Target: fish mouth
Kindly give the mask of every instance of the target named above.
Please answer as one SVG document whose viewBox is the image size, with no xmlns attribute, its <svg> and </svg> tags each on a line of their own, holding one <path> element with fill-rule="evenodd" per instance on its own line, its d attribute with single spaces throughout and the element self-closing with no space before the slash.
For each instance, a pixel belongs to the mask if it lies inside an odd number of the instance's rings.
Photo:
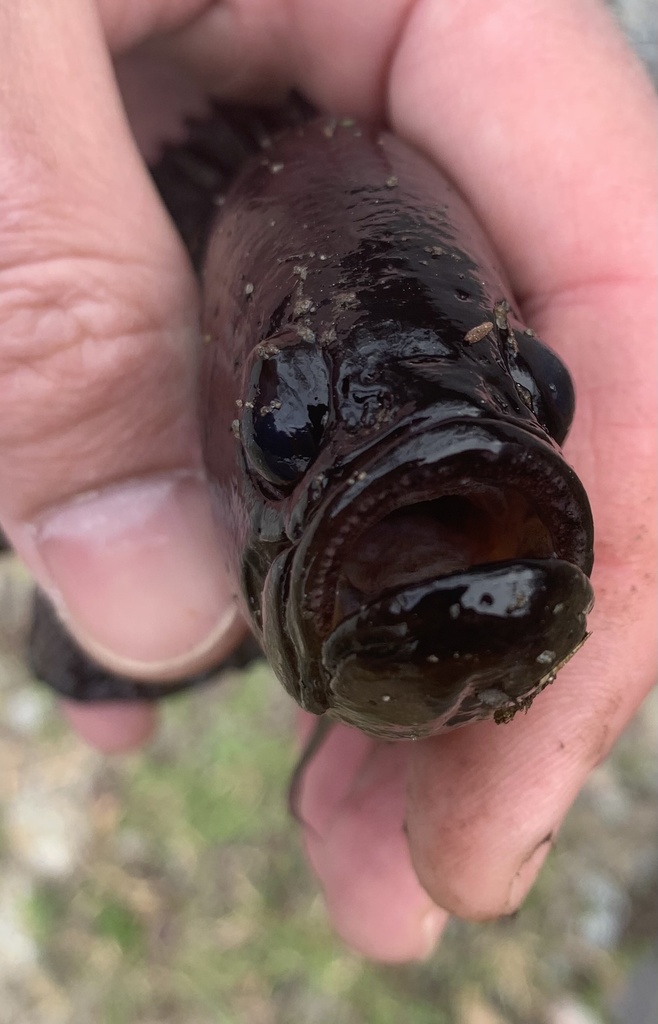
<svg viewBox="0 0 658 1024">
<path fill-rule="evenodd" d="M 507 486 L 471 481 L 461 494 L 455 493 L 402 505 L 370 525 L 346 544 L 336 587 L 333 626 L 389 591 L 400 593 L 426 582 L 488 564 L 524 559 L 544 559 L 556 556 L 551 535 L 536 510 L 522 493 Z"/>
<path fill-rule="evenodd" d="M 321 644 L 326 706 L 336 716 L 376 736 L 421 736 L 480 717 L 501 716 L 529 702 L 584 639 L 592 594 L 588 578 L 592 562 L 592 519 L 584 489 L 553 443 L 514 424 L 482 421 L 445 423 L 388 451 L 374 451 L 337 494 L 330 498 L 293 563 L 293 590 L 297 585 L 306 623 L 299 632 L 308 635 L 309 619 Z"/>
</svg>

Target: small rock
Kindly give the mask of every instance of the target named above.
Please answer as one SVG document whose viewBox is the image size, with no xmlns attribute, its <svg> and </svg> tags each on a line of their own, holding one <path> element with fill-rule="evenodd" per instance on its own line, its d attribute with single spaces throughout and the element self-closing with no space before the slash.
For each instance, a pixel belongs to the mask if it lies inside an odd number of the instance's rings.
<svg viewBox="0 0 658 1024">
<path fill-rule="evenodd" d="M 565 999 L 549 1008 L 546 1017 L 546 1024 L 603 1024 L 601 1017 L 583 1003 L 573 1000 Z"/>
<path fill-rule="evenodd" d="M 600 873 L 591 871 L 579 881 L 579 887 L 589 907 L 580 916 L 579 931 L 587 943 L 601 949 L 613 949 L 618 945 L 618 941 L 629 912 L 629 897 L 616 882 Z"/>
<path fill-rule="evenodd" d="M 6 831 L 11 850 L 23 863 L 41 876 L 52 878 L 63 878 L 71 875 L 81 861 L 89 836 L 88 820 L 82 808 L 74 804 L 72 797 L 65 793 L 43 792 L 26 786 L 8 803 L 6 814 Z"/>
<path fill-rule="evenodd" d="M 8 726 L 15 732 L 23 736 L 33 736 L 39 733 L 47 717 L 50 705 L 45 695 L 35 688 L 33 689 L 21 688 L 9 694 L 4 704 L 4 712 L 3 716 Z"/>
</svg>

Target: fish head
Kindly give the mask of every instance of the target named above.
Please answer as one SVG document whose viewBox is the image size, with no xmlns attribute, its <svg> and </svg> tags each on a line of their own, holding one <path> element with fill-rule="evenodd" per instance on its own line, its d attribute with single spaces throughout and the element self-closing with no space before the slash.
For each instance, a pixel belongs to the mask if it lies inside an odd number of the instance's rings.
<svg viewBox="0 0 658 1024">
<path fill-rule="evenodd" d="M 328 713 L 373 735 L 406 738 L 428 735 L 479 717 L 506 718 L 529 703 L 584 640 L 591 601 L 592 519 L 584 488 L 559 451 L 573 412 L 573 387 L 561 360 L 533 336 L 510 327 L 508 310 L 503 306 L 457 350 L 439 336 L 395 323 L 373 335 L 361 326 L 339 355 L 289 330 L 254 353 L 242 427 L 247 464 L 266 505 L 277 507 L 281 547 L 262 575 L 261 622 L 266 650 L 289 691 L 308 710 Z"/>
</svg>

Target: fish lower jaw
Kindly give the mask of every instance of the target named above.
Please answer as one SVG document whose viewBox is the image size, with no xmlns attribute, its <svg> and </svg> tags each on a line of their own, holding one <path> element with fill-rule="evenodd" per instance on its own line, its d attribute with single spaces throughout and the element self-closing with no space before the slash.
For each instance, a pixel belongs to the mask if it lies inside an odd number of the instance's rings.
<svg viewBox="0 0 658 1024">
<path fill-rule="evenodd" d="M 526 559 L 483 565 L 380 595 L 340 622 L 324 643 L 322 655 L 325 671 L 330 679 L 328 701 L 338 718 L 373 734 L 404 737 L 424 736 L 486 717 L 507 722 L 518 710 L 527 709 L 538 692 L 554 679 L 558 670 L 587 637 L 586 617 L 593 603 L 592 591 L 588 578 L 576 565 L 554 559 Z"/>
</svg>

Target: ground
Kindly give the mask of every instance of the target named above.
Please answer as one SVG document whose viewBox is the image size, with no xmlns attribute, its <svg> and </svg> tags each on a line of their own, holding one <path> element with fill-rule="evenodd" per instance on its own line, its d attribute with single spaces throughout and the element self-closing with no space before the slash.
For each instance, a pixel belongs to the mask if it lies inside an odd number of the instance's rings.
<svg viewBox="0 0 658 1024">
<path fill-rule="evenodd" d="M 658 701 L 648 701 L 611 756 L 593 775 L 570 816 L 533 894 L 515 918 L 484 926 L 454 922 L 439 950 L 425 964 L 396 968 L 372 966 L 343 947 L 331 934 L 321 897 L 301 855 L 298 830 L 286 811 L 286 784 L 295 754 L 290 740 L 293 707 L 264 664 L 222 677 L 217 687 L 169 703 L 160 737 L 146 752 L 123 759 L 103 757 L 84 748 L 59 721 L 50 695 L 29 677 L 22 656 L 30 581 L 12 557 L 5 557 L 0 567 L 0 1024 L 317 1024 L 608 1024 L 647 1024 L 652 1021 L 651 938 L 656 931 L 658 784 L 652 761 L 658 735 Z"/>
</svg>

